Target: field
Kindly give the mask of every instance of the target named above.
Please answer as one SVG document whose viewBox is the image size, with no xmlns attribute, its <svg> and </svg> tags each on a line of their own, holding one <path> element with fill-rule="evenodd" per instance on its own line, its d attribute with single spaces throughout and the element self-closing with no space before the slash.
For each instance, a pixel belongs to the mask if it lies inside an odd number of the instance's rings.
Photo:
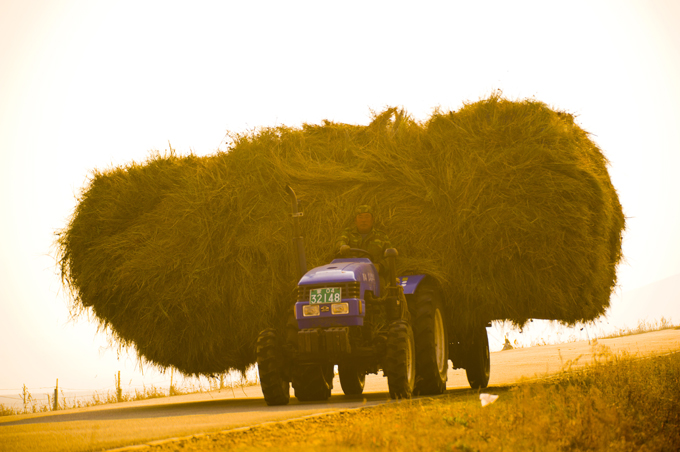
<svg viewBox="0 0 680 452">
<path fill-rule="evenodd" d="M 514 386 L 490 388 L 487 392 L 500 396 L 494 403 L 482 408 L 478 392 L 471 390 L 454 390 L 441 397 L 415 400 L 344 412 L 338 414 L 211 435 L 156 446 L 151 450 L 291 450 L 384 450 L 397 451 L 430 450 L 472 451 L 481 450 L 529 450 L 676 451 L 680 449 L 680 353 L 642 359 L 625 354 L 614 355 L 602 347 L 594 364 L 573 371 L 568 363 L 562 373 L 542 381 L 522 382 Z"/>
</svg>

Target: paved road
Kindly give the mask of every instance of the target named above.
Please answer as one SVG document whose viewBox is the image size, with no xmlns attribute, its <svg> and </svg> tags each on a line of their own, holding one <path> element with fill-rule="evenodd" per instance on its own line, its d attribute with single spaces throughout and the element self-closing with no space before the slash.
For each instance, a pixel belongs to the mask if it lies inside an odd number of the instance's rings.
<svg viewBox="0 0 680 452">
<path fill-rule="evenodd" d="M 5 417 L 0 418 L 0 451 L 42 450 L 41 452 L 66 450 L 73 451 L 107 449 L 145 443 L 166 438 L 179 437 L 301 417 L 389 402 L 385 379 L 380 376 L 368 376 L 365 395 L 360 398 L 350 398 L 343 395 L 336 379 L 333 396 L 326 402 L 300 404 L 293 398 L 290 405 L 282 407 L 266 407 L 259 387 L 230 390 L 100 406 L 55 412 Z M 491 353 L 492 375 L 488 392 L 493 392 L 493 387 L 513 384 L 521 378 L 534 378 L 558 372 L 570 364 L 582 366 L 607 347 L 613 352 L 625 351 L 640 355 L 659 354 L 680 350 L 680 330 L 666 330 L 658 332 L 599 341 L 597 345 L 581 342 L 528 348 Z M 469 387 L 464 372 L 450 370 L 448 387 L 451 391 Z"/>
</svg>

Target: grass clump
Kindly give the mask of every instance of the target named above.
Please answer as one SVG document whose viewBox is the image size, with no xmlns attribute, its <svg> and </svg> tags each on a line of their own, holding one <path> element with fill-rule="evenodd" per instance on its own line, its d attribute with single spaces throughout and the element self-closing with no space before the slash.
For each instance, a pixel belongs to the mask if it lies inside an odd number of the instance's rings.
<svg viewBox="0 0 680 452">
<path fill-rule="evenodd" d="M 387 232 L 400 253 L 399 263 L 402 274 L 429 273 L 451 295 L 445 300 L 461 327 L 473 320 L 508 319 L 520 325 L 530 318 L 554 319 L 567 323 L 592 320 L 604 312 L 616 280 L 624 219 L 618 198 L 608 176 L 605 157 L 568 113 L 556 112 L 537 100 L 509 101 L 495 94 L 488 99 L 466 105 L 457 112 L 436 112 L 423 124 L 412 120 L 403 110 L 387 109 L 365 127 L 327 122 L 295 128 L 275 127 L 237 136 L 230 151 L 206 157 L 155 154 L 146 162 L 94 172 L 58 242 L 62 279 L 72 292 L 74 313 L 92 312 L 102 327 L 110 330 L 121 345 L 134 345 L 141 358 L 163 367 L 171 365 L 188 374 L 217 374 L 229 369 L 244 369 L 255 361 L 254 344 L 258 332 L 283 321 L 295 300 L 291 297 L 296 281 L 290 230 L 289 203 L 283 187 L 291 184 L 305 205 L 304 230 L 308 266 L 319 266 L 333 257 L 335 239 L 351 220 L 356 205 L 373 204 L 380 227 Z"/>
<path fill-rule="evenodd" d="M 522 383 L 515 387 L 490 388 L 484 391 L 500 395 L 495 403 L 482 408 L 477 391 L 471 390 L 454 390 L 442 397 L 397 403 L 283 424 L 255 427 L 243 432 L 224 433 L 163 445 L 152 450 L 259 450 L 270 449 L 284 451 L 327 450 L 331 451 L 358 450 L 426 451 L 435 450 L 469 451 L 492 450 L 519 451 L 531 450 L 552 451 L 578 450 L 611 451 L 677 451 L 680 447 L 680 353 L 639 360 L 627 355 L 608 356 L 579 371 L 568 371 L 541 383 Z"/>
</svg>

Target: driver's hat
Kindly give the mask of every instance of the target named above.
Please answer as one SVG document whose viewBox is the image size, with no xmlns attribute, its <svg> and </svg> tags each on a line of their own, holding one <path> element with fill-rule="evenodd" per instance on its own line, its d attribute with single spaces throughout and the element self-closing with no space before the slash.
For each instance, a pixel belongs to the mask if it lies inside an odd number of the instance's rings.
<svg viewBox="0 0 680 452">
<path fill-rule="evenodd" d="M 361 205 L 357 207 L 355 212 L 355 216 L 357 216 L 361 214 L 368 213 L 372 215 L 373 217 L 373 213 L 370 205 Z"/>
</svg>

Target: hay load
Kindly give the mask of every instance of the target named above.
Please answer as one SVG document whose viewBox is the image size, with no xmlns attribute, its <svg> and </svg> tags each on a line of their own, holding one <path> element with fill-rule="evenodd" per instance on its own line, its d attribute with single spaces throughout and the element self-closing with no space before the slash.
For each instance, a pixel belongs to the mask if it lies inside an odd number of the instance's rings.
<svg viewBox="0 0 680 452">
<path fill-rule="evenodd" d="M 513 102 L 494 96 L 451 113 L 436 112 L 425 124 L 413 121 L 402 111 L 388 108 L 365 127 L 327 122 L 295 128 L 270 128 L 238 137 L 229 152 L 207 157 L 155 155 L 146 162 L 94 173 L 58 243 L 63 281 L 72 291 L 76 313 L 91 309 L 102 326 L 110 329 L 122 345 L 134 344 L 141 357 L 160 366 L 173 366 L 188 374 L 208 374 L 246 367 L 255 361 L 253 345 L 259 331 L 281 321 L 291 307 L 295 276 L 287 198 L 283 187 L 290 183 L 304 204 L 303 226 L 309 268 L 329 261 L 337 235 L 349 224 L 355 205 L 373 204 L 379 222 L 400 252 L 400 270 L 433 274 L 450 296 L 447 302 L 460 318 L 508 319 L 520 324 L 533 317 L 572 322 L 594 319 L 606 310 L 616 278 L 624 219 L 618 199 L 608 175 L 604 155 L 570 116 L 533 101 Z"/>
<path fill-rule="evenodd" d="M 490 312 L 490 318 L 507 318 L 521 324 L 528 318 L 556 319 L 569 323 L 594 319 L 605 312 L 616 280 L 616 267 L 621 257 L 621 235 L 624 225 L 622 210 L 606 169 L 607 161 L 598 148 L 574 122 L 571 115 L 552 111 L 540 103 L 527 101 L 518 103 L 492 98 L 447 115 L 437 115 L 429 121 L 427 133 L 433 157 L 448 174 L 438 177 L 446 193 L 437 203 L 437 209 L 458 214 L 432 233 L 444 240 L 446 236 L 455 256 L 448 273 L 458 300 L 463 300 L 467 308 Z M 462 286 L 455 281 L 471 281 Z"/>
</svg>

